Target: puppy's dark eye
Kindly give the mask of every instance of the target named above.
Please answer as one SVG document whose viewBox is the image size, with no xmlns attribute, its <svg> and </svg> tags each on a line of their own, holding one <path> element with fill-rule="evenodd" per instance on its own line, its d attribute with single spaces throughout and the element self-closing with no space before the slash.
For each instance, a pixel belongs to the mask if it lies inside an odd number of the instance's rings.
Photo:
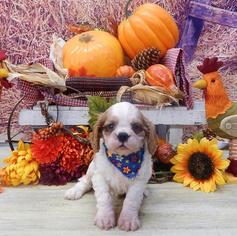
<svg viewBox="0 0 237 236">
<path fill-rule="evenodd" d="M 131 125 L 132 129 L 135 133 L 139 133 L 143 131 L 143 128 L 141 124 L 137 123 L 132 123 Z"/>
<path fill-rule="evenodd" d="M 111 123 L 107 125 L 103 128 L 106 132 L 112 132 L 114 130 L 115 126 L 115 124 L 113 123 Z"/>
<path fill-rule="evenodd" d="M 214 79 L 212 79 L 211 82 L 213 83 L 217 80 Z"/>
</svg>

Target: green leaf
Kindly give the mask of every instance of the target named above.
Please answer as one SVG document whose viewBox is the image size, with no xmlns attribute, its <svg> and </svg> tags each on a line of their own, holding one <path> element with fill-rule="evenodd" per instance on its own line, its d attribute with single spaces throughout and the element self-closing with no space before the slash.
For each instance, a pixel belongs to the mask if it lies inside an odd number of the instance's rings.
<svg viewBox="0 0 237 236">
<path fill-rule="evenodd" d="M 112 98 L 108 100 L 107 101 L 104 97 L 96 96 L 88 96 L 88 100 L 89 114 L 89 124 L 91 128 L 93 127 L 97 120 L 99 115 L 104 112 L 111 106 L 116 103 L 116 98 Z"/>
<path fill-rule="evenodd" d="M 197 140 L 199 143 L 200 141 L 204 136 L 202 131 L 197 132 L 193 133 L 192 138 Z"/>
</svg>

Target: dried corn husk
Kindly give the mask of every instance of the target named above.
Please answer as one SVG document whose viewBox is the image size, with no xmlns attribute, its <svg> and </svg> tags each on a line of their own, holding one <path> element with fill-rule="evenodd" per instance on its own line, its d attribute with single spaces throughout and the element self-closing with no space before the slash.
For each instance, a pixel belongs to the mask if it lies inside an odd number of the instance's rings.
<svg viewBox="0 0 237 236">
<path fill-rule="evenodd" d="M 7 61 L 4 61 L 5 65 L 9 71 L 9 75 L 8 80 L 10 81 L 14 79 L 15 78 L 19 78 L 34 84 L 43 85 L 48 87 L 52 87 L 57 88 L 63 91 L 66 90 L 64 77 L 58 75 L 58 74 L 39 63 L 29 65 L 27 64 L 23 64 L 15 65 L 6 60 Z"/>
<path fill-rule="evenodd" d="M 171 105 L 172 102 L 178 103 L 178 99 L 175 98 L 168 94 L 163 91 L 158 87 L 151 86 L 140 84 L 138 84 L 132 87 L 124 86 L 123 85 L 120 89 L 117 94 L 117 101 L 121 101 L 121 99 L 122 95 L 126 92 L 132 92 L 132 97 L 135 102 L 148 104 L 149 105 L 153 105 L 157 107 L 164 105 Z"/>
<path fill-rule="evenodd" d="M 133 85 L 132 87 L 124 86 L 122 86 L 119 90 L 117 94 L 117 101 L 121 101 L 122 95 L 126 92 L 131 92 L 132 94 L 132 98 L 135 102 L 140 103 L 151 105 L 158 107 L 165 105 L 170 105 L 173 103 L 178 103 L 180 97 L 175 97 L 171 90 L 170 92 L 161 87 L 147 85 L 145 79 L 145 71 L 141 70 L 134 74 L 130 79 Z"/>
<path fill-rule="evenodd" d="M 57 36 L 55 35 L 53 35 L 53 42 L 50 47 L 50 57 L 49 57 L 53 63 L 55 68 L 60 76 L 65 77 L 66 77 L 68 71 L 67 69 L 63 67 L 63 61 L 62 57 L 63 53 L 62 53 L 65 42 L 62 38 L 57 38 Z"/>
</svg>

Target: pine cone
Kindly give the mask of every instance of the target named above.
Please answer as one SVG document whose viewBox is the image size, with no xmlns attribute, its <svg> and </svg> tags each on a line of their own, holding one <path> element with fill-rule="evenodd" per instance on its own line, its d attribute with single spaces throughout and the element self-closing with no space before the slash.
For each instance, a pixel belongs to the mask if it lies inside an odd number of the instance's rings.
<svg viewBox="0 0 237 236">
<path fill-rule="evenodd" d="M 159 63 L 160 57 L 160 53 L 159 49 L 153 47 L 151 48 L 147 48 L 140 51 L 131 62 L 134 69 L 137 70 L 145 70 L 152 65 L 157 64 Z"/>
</svg>

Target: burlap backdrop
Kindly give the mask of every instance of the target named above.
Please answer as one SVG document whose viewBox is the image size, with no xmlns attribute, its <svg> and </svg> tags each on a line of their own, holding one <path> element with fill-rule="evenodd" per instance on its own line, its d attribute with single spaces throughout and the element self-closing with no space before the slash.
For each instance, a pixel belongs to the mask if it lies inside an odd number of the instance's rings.
<svg viewBox="0 0 237 236">
<path fill-rule="evenodd" d="M 107 16 L 114 16 L 118 23 L 124 16 L 124 12 L 125 0 L 19 0 L 15 1 L 11 0 L 0 0 L 0 20 L 1 24 L 0 31 L 0 49 L 6 50 L 10 60 L 14 63 L 26 63 L 48 57 L 50 44 L 54 33 L 67 40 L 70 36 L 65 25 L 77 23 L 88 23 L 98 27 L 108 27 Z M 195 66 L 202 61 L 204 57 L 213 56 L 217 56 L 225 62 L 225 66 L 222 70 L 223 78 L 225 84 L 232 99 L 236 99 L 237 79 L 236 80 L 237 68 L 237 30 L 232 28 L 222 26 L 206 22 L 193 60 L 187 67 L 187 72 L 194 82 L 200 75 Z M 181 31 L 184 26 L 185 20 L 188 10 L 188 4 L 189 0 L 160 0 L 156 1 L 134 0 L 131 6 L 131 9 L 145 2 L 149 2 L 158 3 L 166 9 L 174 16 L 177 21 Z M 13 106 L 19 100 L 19 92 L 15 88 L 3 92 L 0 104 L 0 139 L 6 132 L 6 125 L 9 114 Z M 212 5 L 225 9 L 237 11 L 237 2 L 230 0 L 217 0 L 212 2 Z M 19 129 L 17 122 L 17 112 L 14 118 L 13 128 L 16 133 Z M 202 94 L 195 91 L 194 98 L 200 98 Z M 18 110 L 27 105 L 24 103 Z"/>
</svg>

